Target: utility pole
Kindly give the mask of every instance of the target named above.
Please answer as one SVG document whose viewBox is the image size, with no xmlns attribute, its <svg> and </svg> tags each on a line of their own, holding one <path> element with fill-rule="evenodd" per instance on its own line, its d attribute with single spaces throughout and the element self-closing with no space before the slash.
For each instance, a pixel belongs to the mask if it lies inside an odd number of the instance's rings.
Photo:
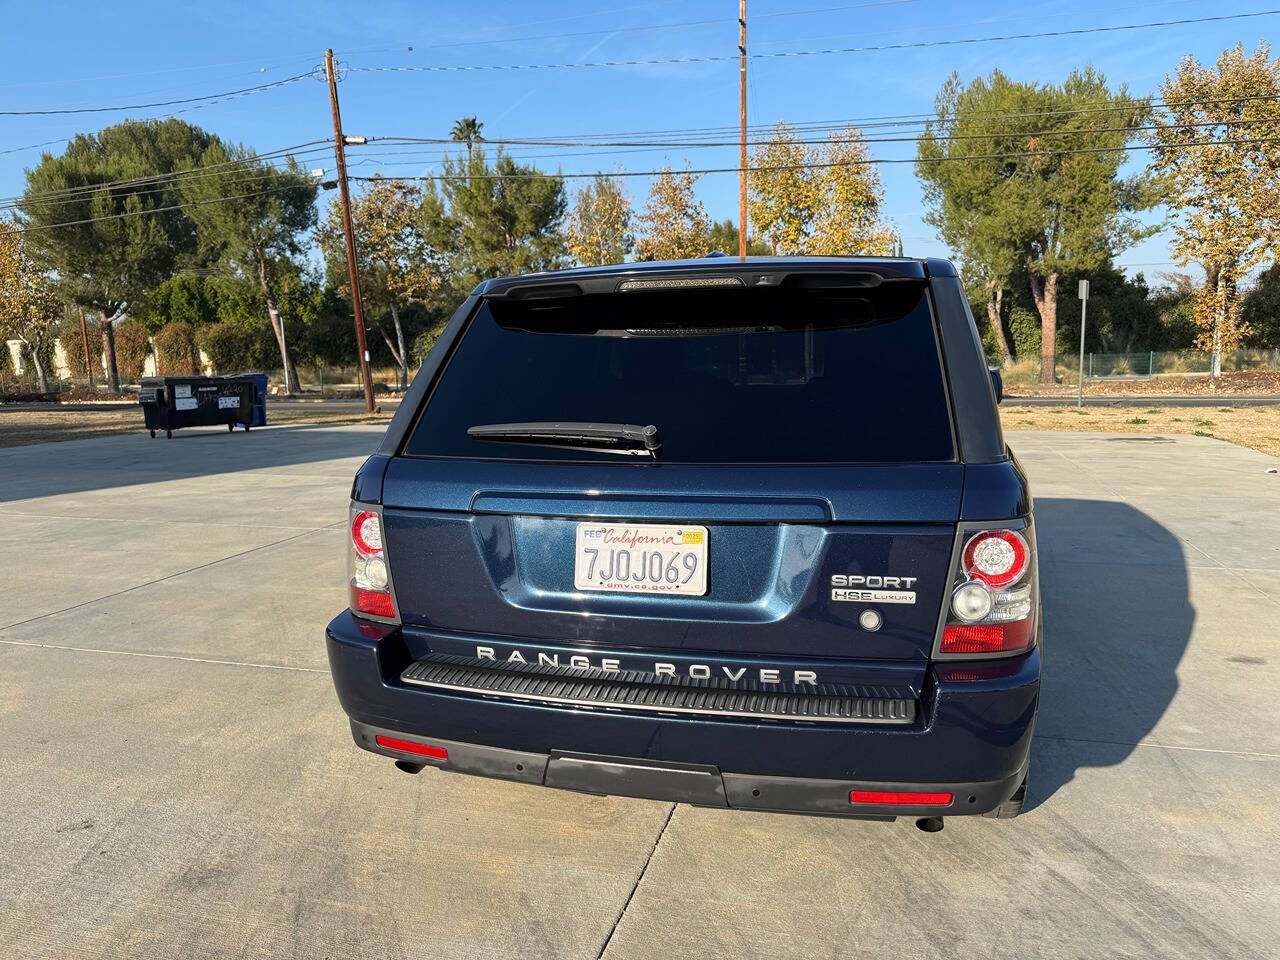
<svg viewBox="0 0 1280 960">
<path fill-rule="evenodd" d="M 84 311 L 80 309 L 80 321 L 87 374 L 89 382 L 89 387 L 92 391 L 94 387 L 92 363 L 90 357 L 87 334 L 87 328 Z"/>
<path fill-rule="evenodd" d="M 740 60 L 740 155 L 739 224 L 739 249 L 738 253 L 740 261 L 745 261 L 747 248 L 747 59 L 746 50 L 746 0 L 739 0 L 739 16 L 740 38 L 739 44 Z"/>
<path fill-rule="evenodd" d="M 1083 407 L 1084 359 L 1086 312 L 1089 289 L 1089 281 L 1085 279 L 1080 279 L 1078 289 L 1078 295 L 1081 302 L 1081 326 L 1078 387 L 1078 407 Z"/>
<path fill-rule="evenodd" d="M 357 263 L 354 230 L 351 214 L 348 182 L 345 161 L 345 139 L 342 131 L 332 48 L 327 50 L 325 56 L 326 72 L 330 94 L 335 135 L 335 157 L 343 214 L 343 224 L 358 348 L 360 356 L 360 366 L 367 411 L 373 413 L 375 408 Z"/>
</svg>

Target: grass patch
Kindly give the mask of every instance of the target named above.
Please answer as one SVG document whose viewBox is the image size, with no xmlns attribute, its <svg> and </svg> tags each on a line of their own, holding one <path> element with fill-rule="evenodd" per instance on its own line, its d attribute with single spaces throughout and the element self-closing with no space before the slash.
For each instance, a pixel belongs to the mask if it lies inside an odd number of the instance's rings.
<svg viewBox="0 0 1280 960">
<path fill-rule="evenodd" d="M 1252 448 L 1274 456 L 1280 456 L 1280 406 L 1259 406 L 1235 409 L 1236 416 L 1221 418 L 1219 422 L 1202 418 L 1214 407 L 1188 411 L 1172 408 L 1152 408 L 1140 413 L 1133 409 L 1105 407 L 1089 407 L 1086 416 L 1063 416 L 1064 409 L 1019 406 L 1014 402 L 1000 408 L 1007 427 L 1013 430 L 1035 430 L 1155 435 L 1197 435 L 1225 441 Z"/>
</svg>

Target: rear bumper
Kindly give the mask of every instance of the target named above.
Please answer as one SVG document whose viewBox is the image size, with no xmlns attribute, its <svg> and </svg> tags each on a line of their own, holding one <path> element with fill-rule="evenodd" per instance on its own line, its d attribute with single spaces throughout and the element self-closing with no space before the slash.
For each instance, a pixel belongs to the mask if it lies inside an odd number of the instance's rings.
<svg viewBox="0 0 1280 960">
<path fill-rule="evenodd" d="M 724 773 L 712 764 L 688 764 L 554 751 L 548 754 L 422 737 L 351 720 L 354 741 L 364 749 L 402 761 L 458 772 L 601 795 L 627 796 L 703 806 L 774 812 L 879 819 L 900 816 L 947 816 L 985 813 L 1011 797 L 1023 780 L 1025 768 L 999 781 L 908 783 Z M 850 803 L 851 791 L 945 793 L 953 797 L 949 803 L 907 804 Z M 424 743 L 437 754 L 433 757 L 379 743 L 380 739 L 396 742 Z"/>
<path fill-rule="evenodd" d="M 1012 796 L 1025 775 L 1038 702 L 1040 667 L 1038 648 L 1011 660 L 936 665 L 917 722 L 912 727 L 699 718 L 543 705 L 409 686 L 399 676 L 410 659 L 399 632 L 366 625 L 345 612 L 328 625 L 327 644 L 335 688 L 358 745 L 393 758 L 468 773 L 573 789 L 736 808 L 850 816 L 984 814 Z M 952 793 L 950 805 L 884 807 L 849 803 L 850 790 Z M 378 745 L 379 734 L 444 747 L 449 757 L 443 761 Z"/>
</svg>

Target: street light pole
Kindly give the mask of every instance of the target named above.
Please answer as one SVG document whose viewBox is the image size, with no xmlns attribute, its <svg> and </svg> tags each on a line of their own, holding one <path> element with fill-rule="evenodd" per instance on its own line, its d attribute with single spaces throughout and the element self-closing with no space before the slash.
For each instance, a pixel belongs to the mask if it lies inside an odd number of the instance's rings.
<svg viewBox="0 0 1280 960">
<path fill-rule="evenodd" d="M 1082 278 L 1079 282 L 1078 293 L 1081 303 L 1081 321 L 1079 367 L 1078 384 L 1078 407 L 1083 407 L 1084 359 L 1085 337 L 1087 302 L 1089 294 L 1089 281 Z"/>
<path fill-rule="evenodd" d="M 332 48 L 326 50 L 325 57 L 326 72 L 330 94 L 335 135 L 335 153 L 337 176 L 343 214 L 343 226 L 349 270 L 349 275 L 363 387 L 367 411 L 371 413 L 375 410 L 357 262 L 354 229 L 350 208 L 350 201 L 345 159 L 345 139 L 342 131 Z"/>
</svg>

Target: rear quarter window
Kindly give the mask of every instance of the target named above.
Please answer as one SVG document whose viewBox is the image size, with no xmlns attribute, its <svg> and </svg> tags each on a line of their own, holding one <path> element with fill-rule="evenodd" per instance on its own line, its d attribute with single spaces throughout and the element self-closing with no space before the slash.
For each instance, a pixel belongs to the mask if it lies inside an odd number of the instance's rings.
<svg viewBox="0 0 1280 960">
<path fill-rule="evenodd" d="M 584 421 L 656 425 L 662 438 L 661 463 L 865 463 L 950 461 L 955 455 L 949 405 L 925 283 L 888 281 L 875 289 L 830 291 L 768 289 L 616 293 L 554 300 L 484 302 L 470 321 L 428 397 L 404 451 L 411 456 L 635 462 L 635 458 L 577 448 L 473 438 L 466 431 L 473 426 L 513 422 Z"/>
</svg>

